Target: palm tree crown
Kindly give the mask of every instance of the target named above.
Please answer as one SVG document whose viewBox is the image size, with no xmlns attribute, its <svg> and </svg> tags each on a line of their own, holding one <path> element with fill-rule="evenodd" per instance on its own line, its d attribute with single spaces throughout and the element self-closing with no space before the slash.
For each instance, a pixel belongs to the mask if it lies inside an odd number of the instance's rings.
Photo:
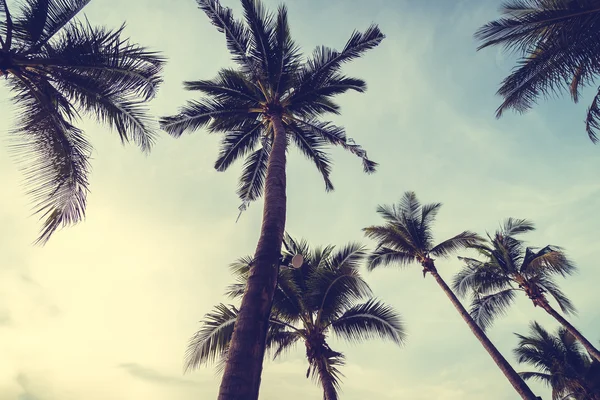
<svg viewBox="0 0 600 400">
<path fill-rule="evenodd" d="M 155 95 L 160 80 L 159 76 L 163 60 L 157 53 L 150 52 L 123 37 L 123 26 L 115 31 L 93 26 L 73 19 L 91 0 L 29 0 L 21 2 L 18 13 L 13 14 L 4 0 L 0 0 L 0 29 L 0 71 L 14 95 L 12 99 L 17 106 L 18 122 L 11 135 L 12 149 L 23 166 L 35 209 L 45 221 L 38 242 L 45 242 L 60 227 L 80 221 L 84 216 L 88 183 L 89 160 L 91 148 L 82 131 L 74 125 L 81 113 L 94 117 L 117 131 L 123 143 L 132 140 L 144 150 L 149 150 L 153 142 L 154 132 L 152 121 L 147 117 L 143 103 Z"/>
<path fill-rule="evenodd" d="M 286 6 L 280 6 L 276 15 L 268 13 L 259 0 L 242 0 L 245 23 L 235 20 L 230 9 L 221 6 L 219 0 L 197 0 L 199 5 L 219 31 L 225 34 L 228 49 L 238 69 L 222 69 L 214 79 L 185 82 L 185 89 L 202 93 L 205 97 L 199 100 L 190 101 L 177 115 L 161 118 L 161 127 L 174 137 L 205 127 L 211 132 L 224 133 L 215 167 L 219 171 L 224 171 L 237 159 L 246 158 L 237 193 L 242 201 L 241 211 L 263 194 L 268 159 L 272 149 L 275 131 L 274 118 L 282 122 L 287 137 L 313 162 L 325 181 L 326 190 L 333 190 L 333 185 L 330 179 L 331 161 L 324 149 L 329 145 L 340 146 L 362 158 L 365 172 L 374 172 L 376 164 L 367 157 L 366 152 L 351 139 L 346 137 L 344 129 L 319 118 L 328 113 L 339 114 L 339 107 L 332 98 L 349 90 L 364 92 L 367 84 L 362 80 L 345 76 L 340 71 L 343 64 L 359 57 L 366 51 L 377 46 L 385 38 L 377 26 L 372 26 L 363 33 L 355 32 L 341 51 L 319 46 L 308 59 L 303 59 L 290 34 Z"/>
<path fill-rule="evenodd" d="M 364 229 L 366 236 L 377 241 L 377 248 L 369 257 L 368 267 L 370 270 L 383 265 L 395 265 L 404 266 L 416 262 L 422 265 L 424 274 L 434 268 L 432 257 L 447 257 L 452 253 L 460 249 L 479 242 L 480 238 L 477 234 L 467 231 L 461 233 L 438 244 L 434 244 L 432 225 L 442 203 L 436 203 L 421 205 L 414 192 L 406 192 L 398 204 L 390 206 L 384 205 L 378 206 L 377 211 L 385 221 L 384 225 L 368 227 Z"/>
<path fill-rule="evenodd" d="M 598 375 L 598 363 L 591 360 L 572 335 L 564 328 L 559 328 L 556 335 L 552 335 L 536 322 L 531 324 L 529 337 L 517 334 L 519 341 L 518 347 L 514 351 L 519 363 L 529 364 L 538 370 L 534 372 L 521 372 L 524 379 L 536 379 L 552 387 L 552 400 L 593 400 L 600 399 L 600 375 Z"/>
<path fill-rule="evenodd" d="M 327 400 L 336 399 L 340 383 L 340 374 L 338 367 L 344 363 L 344 355 L 331 349 L 326 340 L 330 334 L 356 343 L 370 338 L 388 339 L 400 345 L 404 340 L 404 328 L 399 316 L 392 308 L 372 298 L 371 289 L 359 274 L 359 267 L 365 256 L 363 247 L 356 244 L 349 244 L 337 250 L 333 246 L 311 249 L 305 241 L 297 241 L 287 236 L 284 242 L 283 260 L 299 253 L 304 256 L 304 263 L 299 269 L 281 269 L 274 297 L 267 344 L 275 359 L 299 341 L 304 341 L 309 366 L 307 376 L 311 375 L 321 383 Z M 225 359 L 233 331 L 233 327 L 238 311 L 235 306 L 221 304 L 204 317 L 202 328 L 190 341 L 186 357 L 186 369 L 194 369 L 204 362 Z M 248 257 L 239 260 L 232 265 L 232 270 L 238 281 L 227 289 L 227 294 L 233 298 L 238 298 L 243 294 L 252 259 Z"/>
<path fill-rule="evenodd" d="M 533 301 L 534 305 L 544 308 L 548 302 L 546 294 L 552 295 L 564 313 L 575 313 L 575 307 L 554 281 L 556 275 L 564 276 L 574 273 L 576 268 L 567 258 L 559 247 L 549 245 L 539 249 L 524 246 L 523 242 L 514 237 L 520 234 L 534 230 L 533 224 L 526 220 L 508 218 L 493 237 L 489 235 L 489 243 L 473 247 L 484 257 L 484 261 L 468 258 L 458 257 L 465 262 L 465 267 L 455 276 L 454 289 L 461 297 L 472 291 L 474 297 L 471 313 L 475 321 L 483 328 L 489 327 L 496 316 L 503 314 L 515 299 L 517 292 L 522 291 Z"/>
<path fill-rule="evenodd" d="M 594 83 L 600 71 L 600 0 L 511 0 L 503 5 L 502 11 L 505 16 L 489 23 L 480 28 L 475 35 L 481 42 L 480 49 L 489 46 L 500 45 L 509 50 L 516 51 L 522 55 L 515 69 L 502 83 L 498 93 L 505 99 L 497 111 L 498 118 L 508 107 L 520 112 L 524 112 L 531 108 L 541 96 L 548 97 L 568 90 L 574 101 L 578 101 L 581 89 Z M 597 143 L 600 126 L 600 91 L 597 92 L 588 111 L 586 121 L 586 130 L 591 140 Z"/>
</svg>

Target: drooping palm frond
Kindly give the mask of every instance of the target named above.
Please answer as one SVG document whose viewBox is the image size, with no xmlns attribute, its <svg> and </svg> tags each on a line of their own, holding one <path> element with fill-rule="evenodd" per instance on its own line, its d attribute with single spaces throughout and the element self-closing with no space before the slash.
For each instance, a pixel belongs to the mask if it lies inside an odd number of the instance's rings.
<svg viewBox="0 0 600 400">
<path fill-rule="evenodd" d="M 504 315 L 515 300 L 516 296 L 515 290 L 511 288 L 512 289 L 507 289 L 491 294 L 479 296 L 475 296 L 471 306 L 470 314 L 474 321 L 484 330 L 490 327 L 493 323 L 495 318 L 500 315 Z"/>
<path fill-rule="evenodd" d="M 491 264 L 484 263 L 476 259 L 461 257 L 457 258 L 467 264 L 455 275 L 452 287 L 459 297 L 465 297 L 471 291 L 480 295 L 497 291 L 503 290 L 511 286 L 511 280 L 498 268 Z"/>
<path fill-rule="evenodd" d="M 543 291 L 551 295 L 555 300 L 564 314 L 577 315 L 577 310 L 575 306 L 562 290 L 558 286 L 551 277 L 540 275 L 542 276 L 537 276 L 531 279 L 532 283 L 539 286 Z"/>
<path fill-rule="evenodd" d="M 202 364 L 208 362 L 213 362 L 219 358 L 223 357 L 227 350 L 233 334 L 234 325 L 238 312 L 237 308 L 231 305 L 218 304 L 213 311 L 204 316 L 201 329 L 190 339 L 185 357 L 185 371 L 196 369 Z"/>
<path fill-rule="evenodd" d="M 369 271 L 371 271 L 380 266 L 396 266 L 405 267 L 416 261 L 414 255 L 406 252 L 399 251 L 383 246 L 375 249 L 368 257 L 368 262 L 367 267 Z"/>
<path fill-rule="evenodd" d="M 374 299 L 371 299 L 365 303 L 356 305 L 348 309 L 338 318 L 331 323 L 332 330 L 339 336 L 349 341 L 360 341 L 373 338 L 389 339 L 398 344 L 402 344 L 405 339 L 405 333 L 403 323 L 398 314 L 390 307 Z"/>
<path fill-rule="evenodd" d="M 507 16 L 491 22 L 479 29 L 474 36 L 481 42 L 479 49 L 490 46 L 499 45 L 509 50 L 517 51 L 522 56 L 512 73 L 503 82 L 498 92 L 505 100 L 496 112 L 499 118 L 508 107 L 520 112 L 526 111 L 534 105 L 540 97 L 547 97 L 569 91 L 574 101 L 578 101 L 580 89 L 594 82 L 600 71 L 598 64 L 600 53 L 600 46 L 597 40 L 600 36 L 600 3 L 594 0 L 583 1 L 513 0 L 503 6 L 503 11 Z M 594 124 L 595 117 L 593 112 L 589 112 L 586 127 L 591 140 L 596 141 L 597 128 Z M 594 109 L 594 101 L 590 110 Z"/>
<path fill-rule="evenodd" d="M 447 257 L 454 253 L 458 251 L 480 243 L 482 239 L 479 235 L 473 232 L 465 231 L 434 246 L 429 252 L 432 256 L 437 257 Z"/>
<path fill-rule="evenodd" d="M 547 246 L 536 252 L 531 249 L 526 249 L 526 254 L 523 260 L 523 263 L 520 269 L 522 273 L 529 274 L 527 273 L 549 275 L 558 274 L 564 277 L 572 274 L 576 272 L 576 267 L 566 256 L 563 250 L 556 246 Z"/>
<path fill-rule="evenodd" d="M 161 80 L 160 75 L 164 59 L 158 54 L 133 43 L 123 35 L 124 26 L 114 30 L 92 26 L 89 21 L 79 22 L 75 18 L 90 0 L 29 0 L 21 3 L 16 13 L 11 13 L 3 0 L 0 5 L 5 18 L 0 24 L 1 53 L 12 55 L 7 58 L 0 55 L 3 60 L 3 68 L 19 114 L 16 128 L 11 133 L 12 148 L 26 175 L 26 186 L 33 199 L 34 208 L 44 223 L 38 243 L 45 243 L 58 228 L 76 223 L 84 218 L 88 186 L 87 177 L 91 147 L 75 123 L 81 114 L 86 114 L 116 130 L 123 142 L 132 140 L 145 151 L 150 150 L 155 134 L 154 121 L 148 117 L 144 103 L 155 95 Z"/>
<path fill-rule="evenodd" d="M 600 131 L 600 87 L 598 91 L 594 97 L 590 106 L 587 111 L 586 120 L 585 118 L 586 127 L 586 131 L 590 139 L 593 143 L 597 143 L 599 139 L 598 136 L 598 131 Z"/>
<path fill-rule="evenodd" d="M 530 221 L 526 219 L 518 219 L 510 217 L 505 220 L 501 226 L 501 232 L 503 236 L 508 236 L 513 237 L 518 234 L 525 233 L 535 230 L 534 224 Z"/>
</svg>

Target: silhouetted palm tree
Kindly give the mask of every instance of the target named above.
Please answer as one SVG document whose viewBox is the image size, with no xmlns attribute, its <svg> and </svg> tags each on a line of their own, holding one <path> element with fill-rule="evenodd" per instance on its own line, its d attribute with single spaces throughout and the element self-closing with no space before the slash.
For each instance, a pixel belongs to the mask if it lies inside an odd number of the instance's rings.
<svg viewBox="0 0 600 400">
<path fill-rule="evenodd" d="M 473 320 L 461 303 L 439 274 L 435 265 L 433 257 L 447 257 L 458 250 L 480 243 L 482 239 L 475 233 L 465 231 L 436 245 L 433 241 L 432 225 L 441 205 L 440 203 L 421 205 L 414 192 L 406 192 L 398 204 L 390 206 L 379 206 L 377 212 L 383 217 L 385 225 L 373 226 L 364 229 L 366 236 L 377 241 L 377 248 L 369 257 L 369 271 L 381 266 L 395 265 L 401 267 L 418 262 L 423 268 L 423 275 L 430 273 L 448 297 L 461 316 L 521 397 L 528 400 L 537 399 L 531 390 Z"/>
<path fill-rule="evenodd" d="M 59 227 L 76 223 L 84 217 L 88 183 L 87 179 L 91 147 L 81 130 L 74 125 L 81 113 L 91 116 L 116 130 L 123 142 L 133 141 L 145 151 L 150 149 L 154 136 L 154 127 L 142 104 L 156 95 L 163 60 L 157 53 L 151 52 L 123 37 L 123 26 L 115 30 L 91 26 L 88 21 L 80 22 L 74 18 L 91 0 L 27 0 L 20 2 L 17 14 L 12 14 L 5 0 L 0 2 L 0 42 L 0 71 L 14 95 L 12 99 L 17 106 L 18 120 L 16 127 L 10 134 L 11 148 L 23 166 L 29 195 L 33 198 L 35 211 L 41 215 L 43 226 L 38 242 L 45 243 Z"/>
<path fill-rule="evenodd" d="M 286 8 L 281 6 L 276 15 L 267 12 L 259 0 L 241 0 L 245 22 L 235 20 L 231 10 L 222 6 L 218 0 L 196 0 L 199 5 L 219 31 L 225 34 L 227 46 L 238 69 L 222 69 L 216 79 L 186 82 L 186 89 L 200 92 L 206 96 L 200 100 L 190 101 L 178 114 L 161 119 L 161 127 L 175 137 L 205 127 L 210 132 L 224 133 L 215 169 L 223 172 L 236 160 L 245 158 L 238 194 L 242 200 L 241 211 L 264 193 L 263 221 L 247 291 L 243 298 L 218 399 L 257 399 L 269 316 L 286 220 L 286 154 L 289 143 L 294 143 L 315 165 L 324 178 L 326 191 L 334 189 L 330 179 L 331 161 L 326 151 L 329 145 L 340 146 L 362 158 L 365 172 L 373 172 L 376 164 L 368 159 L 365 151 L 346 136 L 344 129 L 319 119 L 326 114 L 340 112 L 332 97 L 350 90 L 362 92 L 367 88 L 363 80 L 345 76 L 340 71 L 343 64 L 359 57 L 366 51 L 377 46 L 384 37 L 377 26 L 372 26 L 363 33 L 355 32 L 341 51 L 319 46 L 308 59 L 303 59 L 290 34 Z"/>
<path fill-rule="evenodd" d="M 500 45 L 509 50 L 518 52 L 521 57 L 512 73 L 503 81 L 498 92 L 505 100 L 497 110 L 497 118 L 507 109 L 511 108 L 522 113 L 531 108 L 540 97 L 548 97 L 563 92 L 569 91 L 574 101 L 578 102 L 581 89 L 594 83 L 600 71 L 600 0 L 510 0 L 503 5 L 501 11 L 505 16 L 483 26 L 474 35 L 481 43 L 479 49 L 491 46 Z M 586 130 L 593 143 L 598 141 L 597 133 L 600 128 L 600 89 L 588 109 L 586 120 Z"/>
<path fill-rule="evenodd" d="M 344 364 L 344 355 L 331 349 L 327 342 L 328 336 L 333 335 L 351 342 L 359 342 L 372 338 L 388 339 L 399 345 L 404 341 L 404 330 L 399 315 L 390 307 L 372 298 L 371 290 L 359 273 L 359 267 L 365 257 L 363 247 L 356 244 L 349 244 L 336 251 L 334 246 L 311 249 L 305 241 L 296 241 L 286 236 L 283 260 L 298 254 L 304 255 L 304 262 L 299 269 L 281 269 L 275 292 L 267 342 L 267 346 L 275 359 L 299 342 L 304 342 L 309 367 L 307 373 L 320 382 L 323 388 L 325 400 L 337 400 L 341 374 L 337 368 Z M 239 311 L 235 306 L 220 304 L 204 317 L 202 328 L 190 340 L 186 356 L 186 370 L 198 368 L 202 363 L 219 360 L 223 363 L 226 358 L 233 333 L 233 327 Z M 243 295 L 253 258 L 245 257 L 232 264 L 232 270 L 239 282 L 228 288 L 227 294 L 233 298 L 238 298 Z"/>
<path fill-rule="evenodd" d="M 575 307 L 554 281 L 554 275 L 566 276 L 572 274 L 576 269 L 559 247 L 548 245 L 540 249 L 525 247 L 523 242 L 514 237 L 519 234 L 534 230 L 533 224 L 528 221 L 509 218 L 493 237 L 489 236 L 489 244 L 474 246 L 485 259 L 481 261 L 475 259 L 458 257 L 467 263 L 455 278 L 453 288 L 461 297 L 471 292 L 473 296 L 471 314 L 477 323 L 484 329 L 491 325 L 495 317 L 505 313 L 516 297 L 517 292 L 521 292 L 528 296 L 536 307 L 540 307 L 553 317 L 575 337 L 595 359 L 600 360 L 600 352 L 572 325 L 550 305 L 546 294 L 552 296 L 565 314 L 576 313 Z"/>
<path fill-rule="evenodd" d="M 518 347 L 514 350 L 519 362 L 529 364 L 538 371 L 532 372 L 522 372 L 521 376 L 525 379 L 537 379 L 552 388 L 552 400 L 600 400 L 600 377 L 597 373 L 598 363 L 592 361 L 580 347 L 574 337 L 565 328 L 560 328 L 555 336 L 551 334 L 535 322 L 531 324 L 529 337 L 517 334 L 519 338 Z"/>
</svg>

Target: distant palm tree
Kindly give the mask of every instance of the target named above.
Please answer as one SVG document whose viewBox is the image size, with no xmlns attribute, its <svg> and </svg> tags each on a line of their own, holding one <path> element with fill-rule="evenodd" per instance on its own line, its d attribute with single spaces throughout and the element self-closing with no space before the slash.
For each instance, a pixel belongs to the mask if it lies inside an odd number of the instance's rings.
<svg viewBox="0 0 600 400">
<path fill-rule="evenodd" d="M 155 96 L 158 87 L 163 59 L 157 54 L 131 42 L 122 36 L 124 25 L 115 31 L 93 26 L 73 19 L 91 0 L 25 0 L 19 3 L 18 15 L 12 15 L 6 0 L 0 1 L 0 46 L 0 71 L 14 95 L 12 99 L 17 106 L 18 122 L 10 137 L 17 160 L 23 163 L 29 195 L 33 198 L 35 211 L 41 215 L 43 226 L 38 242 L 44 244 L 59 227 L 76 223 L 84 218 L 88 185 L 89 157 L 92 149 L 81 130 L 74 125 L 81 113 L 91 116 L 115 129 L 123 142 L 133 141 L 145 151 L 150 150 L 154 137 L 154 127 L 147 115 L 143 103 Z"/>
<path fill-rule="evenodd" d="M 359 57 L 379 44 L 385 38 L 377 26 L 372 26 L 363 33 L 355 32 L 341 51 L 319 46 L 310 58 L 303 59 L 290 34 L 286 7 L 281 5 L 276 15 L 267 12 L 260 0 L 242 0 L 245 23 L 235 20 L 231 10 L 222 6 L 218 0 L 196 0 L 199 5 L 219 31 L 225 34 L 227 46 L 238 69 L 222 69 L 216 79 L 185 82 L 185 89 L 202 92 L 206 97 L 200 100 L 190 101 L 178 114 L 161 119 L 161 127 L 175 137 L 206 127 L 208 131 L 224 134 L 215 168 L 220 171 L 228 169 L 236 160 L 245 158 L 238 193 L 242 200 L 241 211 L 264 193 L 263 222 L 246 293 L 243 298 L 220 390 L 219 400 L 252 400 L 258 397 L 269 314 L 277 273 L 277 261 L 280 254 L 286 219 L 286 156 L 289 143 L 293 143 L 312 161 L 323 177 L 326 191 L 334 189 L 330 179 L 331 161 L 326 151 L 329 145 L 340 146 L 361 158 L 366 172 L 374 172 L 376 164 L 368 159 L 365 151 L 346 135 L 343 128 L 321 120 L 328 113 L 339 114 L 339 107 L 332 99 L 337 95 L 349 91 L 365 92 L 366 84 L 363 80 L 345 76 L 340 71 L 343 64 Z"/>
<path fill-rule="evenodd" d="M 338 367 L 344 364 L 344 355 L 330 348 L 326 340 L 330 334 L 352 342 L 359 342 L 371 338 L 388 339 L 399 345 L 405 340 L 404 328 L 399 316 L 392 308 L 372 298 L 371 290 L 359 273 L 359 267 L 365 257 L 363 246 L 350 244 L 338 250 L 333 246 L 311 249 L 305 241 L 298 241 L 286 236 L 283 259 L 288 259 L 297 253 L 303 255 L 305 261 L 299 269 L 281 269 L 274 296 L 273 307 L 267 339 L 267 345 L 275 359 L 300 341 L 304 342 L 309 366 L 307 374 L 318 380 L 323 388 L 325 400 L 337 400 L 341 374 Z M 202 363 L 219 360 L 223 363 L 226 358 L 232 338 L 234 324 L 239 312 L 235 306 L 220 304 L 204 317 L 202 328 L 190 340 L 186 356 L 186 370 L 198 368 Z M 233 298 L 239 298 L 243 294 L 253 258 L 247 257 L 239 260 L 231 266 L 238 283 L 228 287 L 227 294 Z"/>
<path fill-rule="evenodd" d="M 556 335 L 549 334 L 539 323 L 533 322 L 530 328 L 531 332 L 529 336 L 517 335 L 519 339 L 519 345 L 514 351 L 519 362 L 529 364 L 538 370 L 534 372 L 522 372 L 521 376 L 525 379 L 536 379 L 552 387 L 552 400 L 600 400 L 600 377 L 597 370 L 599 365 L 596 361 L 592 361 L 580 347 L 572 335 L 565 328 L 560 328 Z"/>
<path fill-rule="evenodd" d="M 398 204 L 390 206 L 379 206 L 377 212 L 383 217 L 385 225 L 373 226 L 364 229 L 366 236 L 377 241 L 377 248 L 369 257 L 369 271 L 381 266 L 395 265 L 402 267 L 415 263 L 420 264 L 423 268 L 423 275 L 430 273 L 448 297 L 461 316 L 521 397 L 529 400 L 537 398 L 526 384 L 488 338 L 482 330 L 474 321 L 455 295 L 439 274 L 435 265 L 433 257 L 447 257 L 458 250 L 480 243 L 482 239 L 477 234 L 467 231 L 461 233 L 436 245 L 433 241 L 432 225 L 441 206 L 440 203 L 421 205 L 414 192 L 406 192 Z"/>
<path fill-rule="evenodd" d="M 474 246 L 486 260 L 482 261 L 470 258 L 460 258 L 467 264 L 455 277 L 453 288 L 461 297 L 471 292 L 474 298 L 471 310 L 471 314 L 477 323 L 484 329 L 490 326 L 496 316 L 504 314 L 515 299 L 517 292 L 522 292 L 531 299 L 535 307 L 540 307 L 553 317 L 577 339 L 595 359 L 600 360 L 600 352 L 572 325 L 550 305 L 546 293 L 552 296 L 565 314 L 576 313 L 575 307 L 554 281 L 554 275 L 568 276 L 577 270 L 559 247 L 548 245 L 540 249 L 525 247 L 523 242 L 514 237 L 519 234 L 534 230 L 533 224 L 529 221 L 509 218 L 493 237 L 489 236 L 489 243 Z"/>
<path fill-rule="evenodd" d="M 503 81 L 498 92 L 504 99 L 497 111 L 497 118 L 507 109 L 511 108 L 522 113 L 530 109 L 540 97 L 550 97 L 562 92 L 569 91 L 573 100 L 578 102 L 581 89 L 594 83 L 600 72 L 600 0 L 510 0 L 503 5 L 501 11 L 505 16 L 483 26 L 474 35 L 481 43 L 479 49 L 491 46 L 500 45 L 509 50 L 518 52 L 522 56 L 513 72 Z M 600 126 L 600 88 L 587 112 L 586 129 L 591 140 L 597 143 Z"/>
</svg>

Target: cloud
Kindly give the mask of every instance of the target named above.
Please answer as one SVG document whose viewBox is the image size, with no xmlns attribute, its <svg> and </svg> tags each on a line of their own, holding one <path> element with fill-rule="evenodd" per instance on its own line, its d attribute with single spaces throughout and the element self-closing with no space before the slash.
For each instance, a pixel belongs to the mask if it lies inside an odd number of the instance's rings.
<svg viewBox="0 0 600 400">
<path fill-rule="evenodd" d="M 151 368 L 145 367 L 136 363 L 123 363 L 118 366 L 126 371 L 134 378 L 158 384 L 169 385 L 192 385 L 196 384 L 195 382 L 177 377 L 172 376 L 161 373 Z"/>
</svg>

